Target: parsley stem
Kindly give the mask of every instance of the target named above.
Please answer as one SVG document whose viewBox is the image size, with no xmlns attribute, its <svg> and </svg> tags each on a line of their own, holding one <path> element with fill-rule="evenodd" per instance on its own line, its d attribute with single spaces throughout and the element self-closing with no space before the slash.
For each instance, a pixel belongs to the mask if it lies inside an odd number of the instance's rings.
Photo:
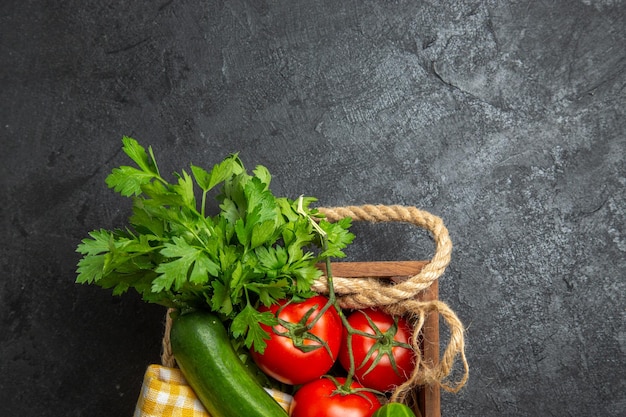
<svg viewBox="0 0 626 417">
<path fill-rule="evenodd" d="M 205 214 L 206 201 L 208 190 L 204 190 L 202 194 L 201 207 L 201 215 L 204 219 L 206 217 Z"/>
</svg>

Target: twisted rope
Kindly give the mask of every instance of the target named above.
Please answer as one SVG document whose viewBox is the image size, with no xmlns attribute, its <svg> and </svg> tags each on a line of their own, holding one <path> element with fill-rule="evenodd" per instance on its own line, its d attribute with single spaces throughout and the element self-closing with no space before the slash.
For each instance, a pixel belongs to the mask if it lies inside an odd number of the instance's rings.
<svg viewBox="0 0 626 417">
<path fill-rule="evenodd" d="M 171 330 L 172 324 L 172 319 L 171 315 L 175 310 L 168 307 L 165 319 L 165 325 L 164 334 L 162 340 L 162 346 L 161 361 L 162 365 L 168 367 L 172 368 L 176 366 L 176 362 L 171 348 L 170 337 Z"/>
<path fill-rule="evenodd" d="M 456 393 L 465 385 L 469 376 L 469 366 L 465 355 L 464 328 L 461 322 L 453 311 L 444 303 L 438 300 L 424 301 L 409 300 L 387 306 L 382 309 L 393 315 L 405 315 L 414 323 L 411 344 L 416 353 L 415 358 L 415 368 L 409 379 L 403 384 L 397 387 L 392 394 L 391 401 L 404 402 L 415 387 L 425 385 L 438 386 L 446 391 Z M 444 320 L 450 331 L 450 338 L 442 356 L 436 364 L 430 363 L 424 359 L 424 356 L 420 349 L 420 335 L 427 316 L 432 313 L 439 314 Z M 451 377 L 457 358 L 461 361 L 463 371 L 460 379 L 454 381 Z"/>
<path fill-rule="evenodd" d="M 419 273 L 393 285 L 376 278 L 349 278 L 333 277 L 334 289 L 341 307 L 349 309 L 360 309 L 370 307 L 381 308 L 391 314 L 408 316 L 413 324 L 413 339 L 411 343 L 416 353 L 416 366 L 408 381 L 395 389 L 391 396 L 391 401 L 404 402 L 416 386 L 425 385 L 439 386 L 448 392 L 457 392 L 466 384 L 469 374 L 469 368 L 465 354 L 464 339 L 464 327 L 454 312 L 444 303 L 438 300 L 426 301 L 417 301 L 417 296 L 443 274 L 450 261 L 452 245 L 447 229 L 440 218 L 417 208 L 404 206 L 365 205 L 318 209 L 330 221 L 336 221 L 349 216 L 353 221 L 380 222 L 404 222 L 429 230 L 433 236 L 436 248 L 433 258 Z M 450 338 L 443 355 L 437 364 L 427 363 L 421 351 L 419 338 L 427 316 L 431 313 L 439 314 L 444 320 L 450 331 Z M 322 276 L 313 286 L 314 290 L 320 293 L 328 293 L 327 278 Z M 457 358 L 460 358 L 463 369 L 460 379 L 456 381 L 450 379 Z"/>
<path fill-rule="evenodd" d="M 330 221 L 336 221 L 346 217 L 351 217 L 353 221 L 382 222 L 405 222 L 429 230 L 433 235 L 435 242 L 436 250 L 432 259 L 417 275 L 410 277 L 404 281 L 391 286 L 378 279 L 333 277 L 335 292 L 341 295 L 340 302 L 343 307 L 356 309 L 369 307 L 384 306 L 414 298 L 442 275 L 450 261 L 452 246 L 447 229 L 440 218 L 422 210 L 412 207 L 398 206 L 367 205 L 363 206 L 334 207 L 318 209 Z M 313 286 L 314 291 L 321 293 L 328 293 L 327 281 L 325 277 L 321 277 Z"/>
</svg>

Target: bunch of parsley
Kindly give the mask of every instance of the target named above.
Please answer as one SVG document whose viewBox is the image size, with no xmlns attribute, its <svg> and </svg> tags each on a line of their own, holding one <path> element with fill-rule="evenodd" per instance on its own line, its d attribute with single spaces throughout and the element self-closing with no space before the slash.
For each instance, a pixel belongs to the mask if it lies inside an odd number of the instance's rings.
<svg viewBox="0 0 626 417">
<path fill-rule="evenodd" d="M 263 351 L 269 336 L 259 324 L 275 325 L 275 317 L 269 313 L 260 313 L 257 309 L 261 304 L 268 306 L 280 299 L 311 297 L 311 284 L 323 274 L 315 265 L 330 258 L 345 257 L 343 250 L 355 237 L 348 231 L 351 222 L 349 218 L 333 223 L 324 220 L 323 216 L 308 206 L 316 199 L 302 196 L 298 201 L 274 196 L 270 190 L 271 175 L 265 167 L 259 165 L 250 176 L 237 155 L 231 155 L 208 171 L 191 164 L 191 175 L 185 171 L 175 173 L 176 183 L 170 183 L 161 176 L 151 146 L 147 151 L 135 139 L 123 137 L 123 150 L 138 167 L 122 166 L 113 170 L 106 180 L 108 186 L 123 196 L 132 198 L 132 214 L 125 229 L 92 231 L 76 248 L 83 256 L 78 265 L 76 281 L 113 289 L 113 294 L 118 295 L 133 287 L 145 301 L 179 309 L 206 308 L 218 314 L 228 327 L 234 342 Z M 215 190 L 220 211 L 212 215 L 205 213 L 210 190 Z M 326 242 L 322 242 L 313 228 L 312 217 L 327 234 Z"/>
</svg>

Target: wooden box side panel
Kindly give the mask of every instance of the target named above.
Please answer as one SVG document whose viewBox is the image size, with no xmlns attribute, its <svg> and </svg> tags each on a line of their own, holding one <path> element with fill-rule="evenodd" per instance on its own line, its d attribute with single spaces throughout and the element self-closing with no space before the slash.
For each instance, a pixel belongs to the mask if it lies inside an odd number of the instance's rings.
<svg viewBox="0 0 626 417">
<path fill-rule="evenodd" d="M 424 359 L 431 365 L 438 364 L 440 351 L 439 332 L 439 314 L 432 313 L 427 316 L 422 332 L 423 336 L 422 348 L 424 353 Z M 423 417 L 441 417 L 441 410 L 440 406 L 441 396 L 441 391 L 439 386 L 432 386 L 428 385 L 421 388 L 419 393 L 420 411 Z M 438 281 L 435 280 L 430 287 L 420 294 L 420 299 L 424 301 L 438 300 Z"/>
</svg>

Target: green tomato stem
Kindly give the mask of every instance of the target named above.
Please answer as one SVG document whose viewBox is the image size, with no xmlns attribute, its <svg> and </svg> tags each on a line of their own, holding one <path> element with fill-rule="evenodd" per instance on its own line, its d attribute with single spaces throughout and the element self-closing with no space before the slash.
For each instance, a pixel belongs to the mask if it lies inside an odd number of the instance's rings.
<svg viewBox="0 0 626 417">
<path fill-rule="evenodd" d="M 340 389 L 345 392 L 349 392 L 354 376 L 355 370 L 354 357 L 352 351 L 351 341 L 352 333 L 350 330 L 353 330 L 339 305 L 337 299 L 334 289 L 334 284 L 331 261 L 329 257 L 325 258 L 326 275 L 328 290 L 328 301 L 323 310 L 310 325 L 314 325 L 317 320 L 326 310 L 332 306 L 338 314 L 343 324 L 348 330 L 348 346 L 350 361 L 350 369 L 344 383 Z M 301 195 L 298 201 L 298 207 L 297 211 L 308 219 L 314 229 L 320 235 L 322 250 L 325 251 L 328 249 L 328 238 L 327 233 L 303 210 L 303 199 Z"/>
</svg>

